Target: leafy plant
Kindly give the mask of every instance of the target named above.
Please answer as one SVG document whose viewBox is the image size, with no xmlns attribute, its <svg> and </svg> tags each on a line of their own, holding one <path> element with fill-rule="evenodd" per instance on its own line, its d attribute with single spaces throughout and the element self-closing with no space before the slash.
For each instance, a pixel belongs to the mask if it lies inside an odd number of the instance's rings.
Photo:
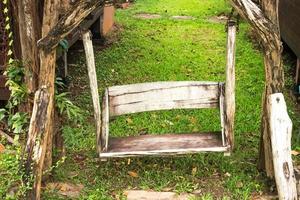
<svg viewBox="0 0 300 200">
<path fill-rule="evenodd" d="M 21 152 L 21 148 L 19 147 L 16 149 L 10 149 L 15 153 L 5 152 L 0 154 L 0 177 L 1 175 L 0 184 L 0 199 L 23 199 L 26 192 L 31 186 L 23 181 L 25 177 L 24 171 L 20 170 Z M 32 177 L 28 177 L 30 181 L 31 179 L 32 181 Z"/>
<path fill-rule="evenodd" d="M 8 79 L 6 83 L 6 86 L 8 86 L 11 92 L 11 94 L 8 106 L 6 106 L 10 109 L 11 109 L 19 105 L 23 102 L 24 102 L 28 94 L 27 88 L 26 87 L 23 81 L 24 73 L 24 68 L 20 62 L 15 60 L 15 61 L 10 64 L 9 65 L 5 74 L 6 75 Z"/>
<path fill-rule="evenodd" d="M 84 120 L 83 119 L 83 114 L 80 108 L 74 104 L 70 100 L 68 97 L 69 93 L 67 92 L 58 93 L 58 89 L 56 88 L 55 94 L 55 98 L 56 106 L 60 114 L 66 114 L 67 118 L 72 121 L 76 122 Z M 57 77 L 56 82 L 56 87 L 64 88 L 65 86 L 61 79 Z"/>
<path fill-rule="evenodd" d="M 5 73 L 8 79 L 6 83 L 6 84 L 9 88 L 11 92 L 11 95 L 6 107 L 6 109 L 0 109 L 0 120 L 4 120 L 7 119 L 8 128 L 13 132 L 13 133 L 18 134 L 26 132 L 26 130 L 28 123 L 28 117 L 26 113 L 22 112 L 15 112 L 16 108 L 27 99 L 28 93 L 27 89 L 24 83 L 23 82 L 24 72 L 24 68 L 20 62 L 16 60 L 13 61 L 13 62 L 9 64 L 6 72 Z"/>
<path fill-rule="evenodd" d="M 13 133 L 18 134 L 19 134 L 25 131 L 25 127 L 27 126 L 28 121 L 28 117 L 27 113 L 19 112 L 18 112 L 13 115 L 9 115 L 8 122 L 8 126 L 12 128 Z"/>
</svg>

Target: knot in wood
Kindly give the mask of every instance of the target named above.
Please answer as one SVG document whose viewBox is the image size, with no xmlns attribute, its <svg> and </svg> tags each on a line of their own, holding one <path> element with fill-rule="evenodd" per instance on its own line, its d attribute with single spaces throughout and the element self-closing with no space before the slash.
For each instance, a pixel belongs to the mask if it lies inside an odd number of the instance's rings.
<svg viewBox="0 0 300 200">
<path fill-rule="evenodd" d="M 283 165 L 283 172 L 286 179 L 289 179 L 290 177 L 290 173 L 289 166 L 288 162 L 284 162 Z"/>
</svg>

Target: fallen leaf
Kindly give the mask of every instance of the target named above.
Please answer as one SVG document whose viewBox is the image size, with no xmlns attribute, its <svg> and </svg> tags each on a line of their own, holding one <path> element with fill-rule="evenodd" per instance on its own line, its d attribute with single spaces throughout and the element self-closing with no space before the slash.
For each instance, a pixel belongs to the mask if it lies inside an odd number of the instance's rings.
<svg viewBox="0 0 300 200">
<path fill-rule="evenodd" d="M 128 171 L 128 173 L 131 177 L 138 178 L 139 176 L 136 172 L 132 171 Z"/>
<path fill-rule="evenodd" d="M 176 115 L 175 119 L 178 120 L 181 118 L 181 115 Z"/>
<path fill-rule="evenodd" d="M 240 181 L 239 180 L 236 184 L 237 189 L 238 188 L 242 188 L 243 187 L 243 183 Z"/>
<path fill-rule="evenodd" d="M 174 123 L 168 120 L 164 120 L 165 123 L 171 126 L 175 125 L 174 124 Z"/>
<path fill-rule="evenodd" d="M 227 172 L 225 174 L 226 177 L 231 177 L 231 174 Z"/>
<path fill-rule="evenodd" d="M 190 122 L 193 124 L 197 124 L 197 119 L 194 117 L 190 117 Z"/>
<path fill-rule="evenodd" d="M 162 191 L 167 192 L 172 191 L 174 189 L 170 187 L 166 187 L 168 188 L 163 188 Z"/>
<path fill-rule="evenodd" d="M 58 194 L 64 196 L 71 198 L 78 198 L 80 195 L 81 190 L 85 187 L 81 184 L 76 184 L 66 183 L 58 182 L 56 183 L 48 183 L 46 187 L 49 190 L 57 190 Z"/>
<path fill-rule="evenodd" d="M 126 122 L 129 124 L 133 124 L 133 120 L 130 118 L 126 118 Z"/>
<path fill-rule="evenodd" d="M 195 168 L 192 168 L 192 176 L 195 176 L 197 172 L 197 167 L 193 167 Z"/>
<path fill-rule="evenodd" d="M 0 153 L 4 152 L 5 149 L 4 144 L 3 146 L 0 142 Z"/>
<path fill-rule="evenodd" d="M 291 153 L 292 155 L 297 156 L 300 154 L 300 152 L 295 150 L 292 150 Z"/>
<path fill-rule="evenodd" d="M 193 128 L 192 132 L 199 132 L 199 130 L 196 126 L 195 128 Z"/>
</svg>

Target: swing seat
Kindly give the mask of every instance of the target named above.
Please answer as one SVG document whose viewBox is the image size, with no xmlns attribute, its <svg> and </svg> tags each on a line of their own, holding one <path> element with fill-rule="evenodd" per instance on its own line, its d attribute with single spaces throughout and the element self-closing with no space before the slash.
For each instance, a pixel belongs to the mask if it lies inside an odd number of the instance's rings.
<svg viewBox="0 0 300 200">
<path fill-rule="evenodd" d="M 110 87 L 106 89 L 102 106 L 102 126 L 101 137 L 99 138 L 102 148 L 100 154 L 100 158 L 121 157 L 126 157 L 152 155 L 173 155 L 188 154 L 202 152 L 226 152 L 230 151 L 230 143 L 225 135 L 224 116 L 224 83 L 219 82 L 179 81 L 177 82 L 164 82 L 146 83 L 118 86 Z M 154 135 L 153 134 L 127 137 L 109 137 L 109 118 L 129 114 L 150 111 L 182 109 L 200 109 L 202 108 L 219 108 L 222 128 L 219 132 L 201 133 L 174 134 Z"/>
</svg>

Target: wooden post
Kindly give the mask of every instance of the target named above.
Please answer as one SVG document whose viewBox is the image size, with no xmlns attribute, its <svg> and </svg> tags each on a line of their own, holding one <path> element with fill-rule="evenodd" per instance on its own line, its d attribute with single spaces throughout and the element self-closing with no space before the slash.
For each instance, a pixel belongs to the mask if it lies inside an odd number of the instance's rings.
<svg viewBox="0 0 300 200">
<path fill-rule="evenodd" d="M 107 151 L 108 149 L 109 130 L 109 93 L 107 88 L 105 91 L 105 93 L 103 98 L 102 107 L 102 122 L 101 137 L 102 149 L 103 151 Z"/>
<path fill-rule="evenodd" d="M 272 21 L 268 18 L 258 6 L 251 0 L 231 0 L 231 3 L 233 6 L 239 13 L 242 16 L 250 23 L 256 33 L 261 42 L 264 52 L 265 74 L 266 79 L 265 84 L 265 91 L 263 97 L 263 108 L 261 124 L 261 132 L 260 159 L 259 168 L 264 169 L 269 177 L 274 177 L 274 171 L 272 157 L 272 153 L 270 137 L 270 130 L 268 117 L 269 109 L 267 98 L 270 94 L 282 92 L 284 80 L 284 76 L 283 69 L 281 53 L 282 51 L 282 45 L 279 31 L 279 27 L 278 20 Z M 277 1 L 268 1 L 273 4 L 272 9 L 268 9 L 268 11 L 272 11 L 276 14 L 277 11 L 276 6 L 278 2 Z"/>
<path fill-rule="evenodd" d="M 55 90 L 55 79 L 56 57 L 56 52 L 55 50 L 48 54 L 40 53 L 40 66 L 39 82 L 39 86 L 42 87 L 46 85 L 48 86 L 49 90 L 50 97 L 54 99 Z M 54 27 L 58 20 L 59 12 L 59 2 L 57 1 L 46 0 L 44 3 L 43 19 L 42 26 L 42 37 L 45 37 L 53 27 Z M 52 100 L 53 102 L 51 114 L 49 120 L 49 124 L 48 137 L 46 147 L 46 153 L 44 163 L 43 170 L 46 171 L 50 169 L 52 165 L 52 153 L 54 130 L 54 113 L 55 111 L 54 100 Z"/>
<path fill-rule="evenodd" d="M 275 93 L 277 94 L 270 95 L 268 99 L 270 108 L 270 115 L 269 119 L 271 136 L 272 151 L 275 176 L 279 199 L 282 200 L 297 200 L 297 194 L 296 183 L 293 166 L 291 154 L 291 148 L 292 126 L 292 122 L 288 115 L 287 110 L 286 104 L 282 93 Z"/>
<path fill-rule="evenodd" d="M 227 54 L 226 73 L 225 94 L 224 104 L 225 106 L 224 113 L 225 111 L 224 129 L 226 138 L 232 150 L 234 146 L 234 128 L 235 106 L 235 57 L 236 35 L 236 29 L 235 22 L 233 21 L 229 21 L 228 23 Z"/>
<path fill-rule="evenodd" d="M 46 165 L 49 169 L 51 165 L 52 159 L 52 140 L 53 130 L 54 108 L 54 88 L 55 78 L 56 56 L 56 50 L 45 52 L 44 50 L 40 50 L 39 54 L 40 60 L 39 87 L 39 89 L 36 93 L 34 103 L 34 108 L 29 129 L 28 138 L 25 151 L 27 158 L 25 165 L 26 167 L 26 172 L 28 175 L 32 172 L 34 181 L 32 191 L 27 197 L 29 199 L 39 200 L 40 198 L 42 177 L 45 158 L 47 154 Z M 57 11 L 58 1 L 49 0 L 45 0 L 44 5 L 42 36 L 47 35 L 50 30 L 56 23 L 58 19 L 58 13 Z"/>
<path fill-rule="evenodd" d="M 102 149 L 101 138 L 101 110 L 100 106 L 98 88 L 95 63 L 94 55 L 93 46 L 91 38 L 91 33 L 88 31 L 83 31 L 82 35 L 85 52 L 86 56 L 86 60 L 89 78 L 91 91 L 94 109 L 94 115 L 96 127 L 97 145 L 97 151 L 100 157 L 100 153 Z"/>
</svg>

